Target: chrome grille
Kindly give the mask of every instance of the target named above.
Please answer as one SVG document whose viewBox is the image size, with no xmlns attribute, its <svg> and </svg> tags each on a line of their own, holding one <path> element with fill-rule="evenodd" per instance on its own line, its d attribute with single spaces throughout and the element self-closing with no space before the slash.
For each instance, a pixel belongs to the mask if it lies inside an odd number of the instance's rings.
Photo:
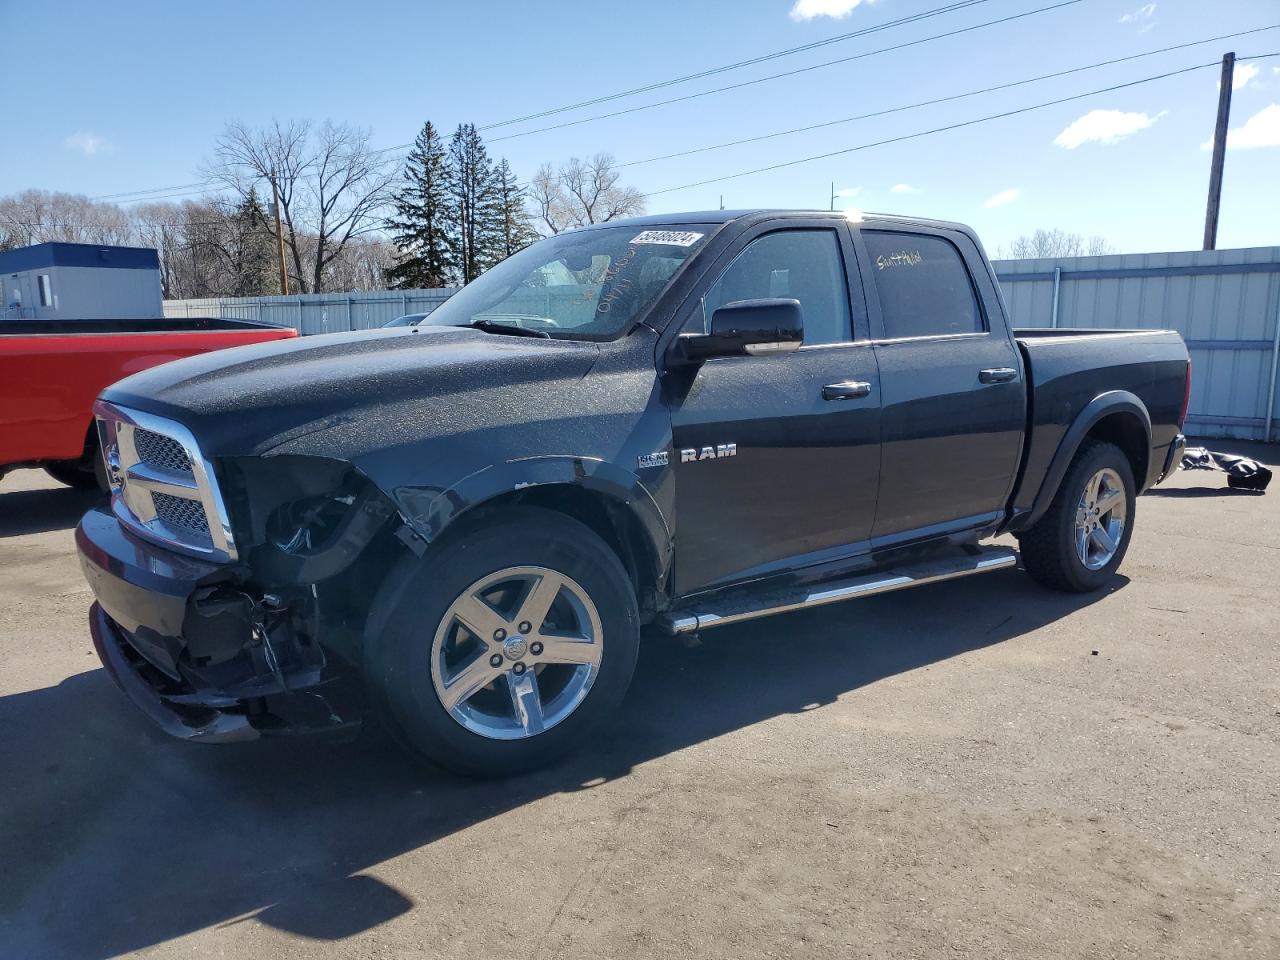
<svg viewBox="0 0 1280 960">
<path fill-rule="evenodd" d="M 180 423 L 100 401 L 95 407 L 104 456 L 112 488 L 112 509 L 121 523 L 140 535 L 180 551 L 219 560 L 237 559 L 229 522 L 211 463 L 204 459 L 192 433 Z"/>
<path fill-rule="evenodd" d="M 202 505 L 196 501 L 160 492 L 153 491 L 151 495 L 158 519 L 169 528 L 182 528 L 208 535 L 208 522 Z"/>
<path fill-rule="evenodd" d="M 133 435 L 134 446 L 140 461 L 148 466 L 173 473 L 191 475 L 192 469 L 190 457 L 178 441 L 170 437 L 145 429 L 135 428 Z"/>
</svg>

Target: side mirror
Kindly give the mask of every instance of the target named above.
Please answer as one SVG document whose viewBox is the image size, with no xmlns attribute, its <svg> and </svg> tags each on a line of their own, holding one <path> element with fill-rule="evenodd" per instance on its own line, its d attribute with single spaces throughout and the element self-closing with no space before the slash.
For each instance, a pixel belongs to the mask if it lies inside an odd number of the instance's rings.
<svg viewBox="0 0 1280 960">
<path fill-rule="evenodd" d="M 682 334 L 677 339 L 677 351 L 680 358 L 688 362 L 696 362 L 714 357 L 725 356 L 757 355 L 793 351 L 800 347 L 803 339 L 803 324 L 801 304 L 797 299 L 768 298 L 733 302 L 716 309 L 711 320 L 711 332 L 707 334 Z"/>
</svg>

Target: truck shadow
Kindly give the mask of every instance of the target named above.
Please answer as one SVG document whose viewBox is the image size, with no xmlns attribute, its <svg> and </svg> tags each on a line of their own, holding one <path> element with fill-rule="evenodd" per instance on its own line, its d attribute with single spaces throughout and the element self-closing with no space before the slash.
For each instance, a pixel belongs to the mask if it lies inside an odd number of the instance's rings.
<svg viewBox="0 0 1280 960">
<path fill-rule="evenodd" d="M 413 910 L 433 911 L 433 889 L 398 890 L 361 871 L 542 798 L 585 790 L 625 776 L 640 764 L 778 716 L 818 710 L 879 680 L 1027 635 L 1125 586 L 1119 577 L 1105 593 L 1084 597 L 1049 593 L 1015 570 L 921 589 L 928 602 L 905 602 L 890 595 L 713 631 L 693 650 L 666 638 L 648 637 L 635 681 L 617 720 L 584 751 L 546 771 L 504 782 L 463 780 L 413 763 L 382 737 L 370 736 L 346 745 L 295 739 L 216 748 L 174 742 L 151 730 L 99 669 L 76 675 L 55 686 L 0 698 L 0 842 L 8 868 L 0 876 L 0 926 L 11 956 L 102 957 L 138 950 L 214 925 L 257 922 L 315 940 L 335 942 Z M 724 669 L 731 649 L 734 669 Z"/>
<path fill-rule="evenodd" d="M 54 531 L 74 527 L 84 513 L 105 497 L 97 490 L 80 490 L 67 487 L 6 491 L 0 490 L 0 538 Z"/>
</svg>

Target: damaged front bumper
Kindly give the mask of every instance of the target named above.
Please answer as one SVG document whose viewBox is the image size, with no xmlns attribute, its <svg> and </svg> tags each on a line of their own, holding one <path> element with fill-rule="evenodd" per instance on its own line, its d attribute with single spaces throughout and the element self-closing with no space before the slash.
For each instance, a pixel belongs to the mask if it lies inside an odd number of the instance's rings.
<svg viewBox="0 0 1280 960">
<path fill-rule="evenodd" d="M 358 686 L 309 629 L 305 597 L 291 599 L 259 591 L 245 579 L 243 568 L 190 558 L 142 541 L 124 530 L 107 508 L 87 512 L 77 528 L 76 539 L 82 568 L 96 599 L 89 616 L 94 646 L 103 665 L 120 688 L 151 720 L 172 736 L 206 742 L 235 742 L 272 734 L 303 732 L 355 732 L 361 712 Z"/>
</svg>

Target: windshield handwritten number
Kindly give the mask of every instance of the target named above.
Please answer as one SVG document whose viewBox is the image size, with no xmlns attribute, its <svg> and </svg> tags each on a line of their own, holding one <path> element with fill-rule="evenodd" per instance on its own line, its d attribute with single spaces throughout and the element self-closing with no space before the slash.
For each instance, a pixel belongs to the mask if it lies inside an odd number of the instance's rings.
<svg viewBox="0 0 1280 960">
<path fill-rule="evenodd" d="M 613 282 L 637 254 L 637 247 L 633 244 L 628 249 L 627 253 L 610 266 L 603 277 L 602 286 Z M 632 284 L 631 279 L 623 279 L 614 284 L 610 292 L 601 299 L 596 309 L 597 313 L 605 314 L 609 312 L 612 302 L 624 293 Z"/>
</svg>

